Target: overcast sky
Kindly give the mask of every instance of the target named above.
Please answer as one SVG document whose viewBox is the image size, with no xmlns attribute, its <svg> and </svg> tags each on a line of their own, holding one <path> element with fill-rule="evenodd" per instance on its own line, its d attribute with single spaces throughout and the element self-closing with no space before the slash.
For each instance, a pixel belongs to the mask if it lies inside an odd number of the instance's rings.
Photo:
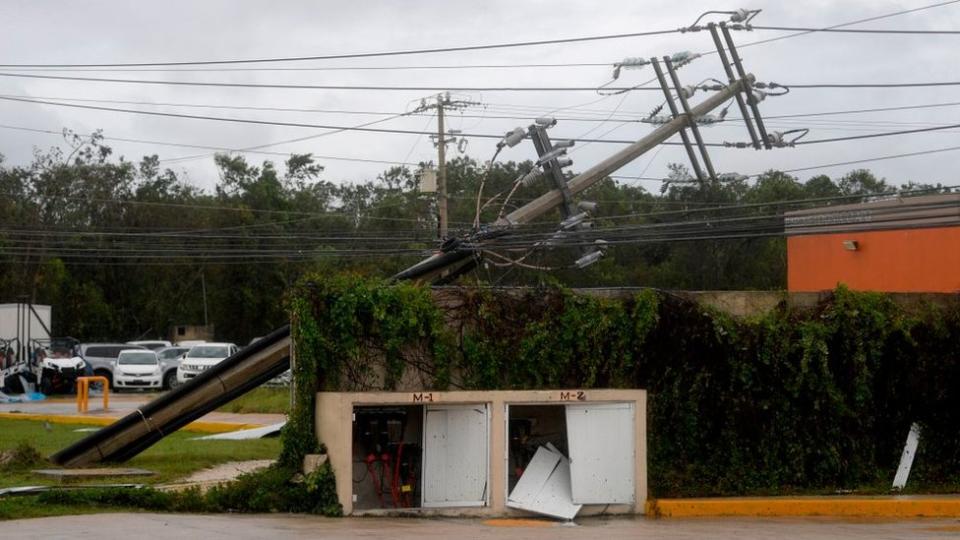
<svg viewBox="0 0 960 540">
<path fill-rule="evenodd" d="M 745 4 L 692 1 L 398 1 L 195 1 L 132 2 L 6 1 L 0 3 L 0 63 L 99 63 L 209 60 L 317 55 L 484 44 L 670 29 L 688 25 L 702 12 L 710 9 L 763 8 L 756 25 L 822 27 L 930 4 L 934 1 L 755 1 Z M 746 68 L 761 80 L 788 84 L 938 81 L 957 80 L 958 37 L 819 33 L 741 49 Z M 383 112 L 408 112 L 427 92 L 209 88 L 0 78 L 0 94 L 38 97 Z M 611 67 L 331 71 L 270 71 L 46 73 L 142 79 L 300 84 L 463 86 L 599 86 L 610 79 Z M 108 137 L 237 148 L 320 134 L 323 130 L 156 117 L 0 101 L 1 125 L 58 131 L 65 128 L 84 133 L 101 128 Z M 709 34 L 704 32 L 567 44 L 479 51 L 266 65 L 270 67 L 348 67 L 542 63 L 614 63 L 624 58 L 712 50 Z M 471 115 L 518 116 L 522 119 L 461 118 L 451 112 L 448 126 L 465 132 L 499 134 L 530 121 L 539 109 L 565 108 L 556 117 L 620 118 L 647 112 L 663 100 L 659 93 L 639 91 L 607 98 L 588 92 L 468 92 L 460 96 L 485 104 L 464 112 Z M 772 168 L 787 169 L 960 145 L 956 130 L 766 151 L 714 148 L 710 153 L 719 171 L 749 174 Z M 760 104 L 764 116 L 960 101 L 960 86 L 911 89 L 800 89 Z M 436 159 L 429 137 L 354 132 L 338 133 L 268 150 L 398 162 Z M 960 122 L 960 106 L 893 112 L 768 121 L 771 130 L 810 126 L 813 139 Z M 875 163 L 864 165 L 897 185 L 910 180 L 956 184 L 956 151 Z M 103 104 L 107 106 L 203 115 L 347 126 L 375 120 L 383 116 Z M 154 152 L 164 159 L 205 154 L 204 158 L 168 163 L 190 183 L 209 189 L 217 178 L 211 157 L 199 150 L 109 141 L 116 154 L 135 160 Z M 859 28 L 960 29 L 960 3 L 855 26 Z M 651 130 L 642 123 L 564 121 L 551 130 L 553 137 L 638 138 Z M 62 143 L 60 136 L 0 128 L 0 151 L 9 163 L 27 163 L 34 150 Z M 681 147 L 665 147 L 624 167 L 618 174 L 663 177 L 669 162 L 687 163 Z M 388 165 L 321 158 L 327 180 L 354 182 L 373 178 Z M 724 78 L 716 55 L 706 56 L 679 72 L 687 85 L 709 77 Z M 623 146 L 599 144 L 579 145 L 571 156 L 580 171 Z M 729 122 L 703 131 L 707 141 L 746 141 L 743 124 Z M 419 130 L 437 127 L 431 117 L 415 116 L 386 121 L 377 127 Z M 495 140 L 472 139 L 466 153 L 481 160 L 490 159 Z M 739 45 L 785 33 L 760 30 L 733 34 Z M 650 80 L 651 70 L 624 71 L 617 84 L 630 85 Z M 523 160 L 535 155 L 530 142 L 504 152 L 502 159 Z M 846 166 L 799 173 L 802 180 L 820 172 L 837 176 L 855 167 Z M 253 162 L 282 157 L 250 154 Z M 643 186 L 655 192 L 660 184 L 646 180 Z"/>
</svg>

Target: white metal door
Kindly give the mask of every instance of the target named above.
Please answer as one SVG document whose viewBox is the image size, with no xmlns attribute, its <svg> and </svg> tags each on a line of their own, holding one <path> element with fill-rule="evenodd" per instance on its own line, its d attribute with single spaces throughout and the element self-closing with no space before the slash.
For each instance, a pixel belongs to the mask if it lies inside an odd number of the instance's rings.
<svg viewBox="0 0 960 540">
<path fill-rule="evenodd" d="M 573 500 L 575 504 L 632 504 L 635 499 L 635 454 L 634 403 L 567 404 L 566 416 Z"/>
<path fill-rule="evenodd" d="M 422 506 L 427 507 L 454 506 L 481 506 L 486 503 L 487 495 L 489 447 L 489 412 L 486 404 L 471 405 L 425 405 L 423 457 L 422 466 L 423 473 Z"/>
</svg>

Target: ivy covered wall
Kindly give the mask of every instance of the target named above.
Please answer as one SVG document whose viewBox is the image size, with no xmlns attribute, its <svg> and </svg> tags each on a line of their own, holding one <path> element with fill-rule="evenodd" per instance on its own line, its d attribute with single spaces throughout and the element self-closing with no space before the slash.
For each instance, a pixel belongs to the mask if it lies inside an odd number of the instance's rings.
<svg viewBox="0 0 960 540">
<path fill-rule="evenodd" d="M 303 281 L 289 296 L 295 346 L 296 403 L 284 436 L 284 459 L 291 463 L 318 447 L 313 431 L 314 395 L 317 390 L 391 390 L 413 386 L 431 389 L 641 388 L 650 391 L 648 414 L 649 483 L 652 497 L 876 489 L 890 484 L 910 422 L 920 422 L 924 432 L 910 487 L 935 491 L 954 490 L 960 482 L 960 308 L 956 302 L 905 311 L 886 296 L 839 289 L 812 308 L 796 309 L 782 305 L 760 316 L 737 319 L 668 293 L 644 289 L 623 299 L 588 296 L 559 288 L 509 290 L 447 289 L 439 291 L 351 276 L 315 277 Z"/>
</svg>

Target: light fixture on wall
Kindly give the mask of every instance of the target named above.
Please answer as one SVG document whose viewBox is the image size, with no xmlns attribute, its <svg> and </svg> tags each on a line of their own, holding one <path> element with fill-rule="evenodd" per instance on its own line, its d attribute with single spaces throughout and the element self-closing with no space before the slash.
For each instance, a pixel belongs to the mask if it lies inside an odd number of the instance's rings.
<svg viewBox="0 0 960 540">
<path fill-rule="evenodd" d="M 859 247 L 858 241 L 854 240 L 845 240 L 841 242 L 845 249 L 849 251 L 858 251 Z"/>
</svg>

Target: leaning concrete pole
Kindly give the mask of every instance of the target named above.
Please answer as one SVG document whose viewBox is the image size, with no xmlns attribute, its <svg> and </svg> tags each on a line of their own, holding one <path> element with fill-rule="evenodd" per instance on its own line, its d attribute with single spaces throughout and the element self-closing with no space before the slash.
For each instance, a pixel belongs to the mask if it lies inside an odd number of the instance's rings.
<svg viewBox="0 0 960 540">
<path fill-rule="evenodd" d="M 475 257 L 479 246 L 488 241 L 508 236 L 514 226 L 529 222 L 549 212 L 563 203 L 563 195 L 559 189 L 553 189 L 498 220 L 488 229 L 464 239 L 454 239 L 445 243 L 441 251 L 395 275 L 392 279 L 423 281 L 439 278 L 448 279 L 457 273 L 456 267 L 464 268 L 465 260 Z M 582 192 L 694 123 L 696 119 L 709 113 L 740 93 L 749 91 L 755 79 L 751 73 L 733 82 L 691 109 L 689 114 L 682 114 L 656 129 L 646 136 L 578 175 L 567 183 L 570 194 L 575 195 Z"/>
<path fill-rule="evenodd" d="M 695 119 L 707 114 L 725 103 L 740 92 L 750 87 L 754 81 L 753 75 L 748 74 L 745 78 L 734 82 L 690 110 L 692 118 L 684 114 L 661 126 L 643 138 L 573 178 L 567 184 L 572 196 L 580 193 L 665 141 L 684 128 L 694 124 Z M 495 227 L 507 227 L 528 222 L 545 214 L 563 202 L 562 193 L 557 189 L 553 189 L 527 204 L 517 209 L 494 223 Z"/>
</svg>

